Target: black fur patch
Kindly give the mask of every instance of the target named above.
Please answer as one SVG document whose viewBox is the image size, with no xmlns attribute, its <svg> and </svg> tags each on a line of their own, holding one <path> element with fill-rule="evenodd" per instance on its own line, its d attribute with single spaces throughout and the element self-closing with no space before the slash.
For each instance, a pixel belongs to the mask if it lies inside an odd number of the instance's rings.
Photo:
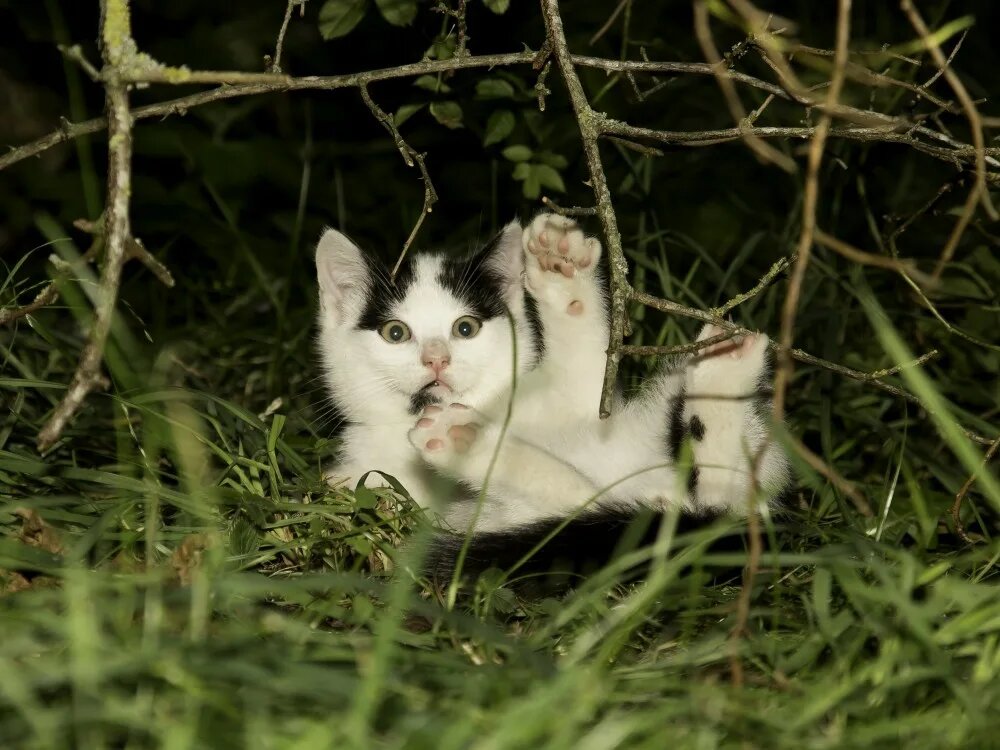
<svg viewBox="0 0 1000 750">
<path fill-rule="evenodd" d="M 506 314 L 507 310 L 504 294 L 506 286 L 504 279 L 487 263 L 490 256 L 496 249 L 501 235 L 497 235 L 479 252 L 469 258 L 445 258 L 438 276 L 439 283 L 467 306 L 471 313 L 482 320 L 496 318 Z"/>
<path fill-rule="evenodd" d="M 699 476 L 699 467 L 695 466 L 692 466 L 688 475 L 687 484 L 688 491 L 691 498 L 696 498 L 696 494 Z"/>
<path fill-rule="evenodd" d="M 440 402 L 440 399 L 430 394 L 428 390 L 425 388 L 418 391 L 411 396 L 408 410 L 411 415 L 416 415 L 423 411 L 426 406 Z"/>
<path fill-rule="evenodd" d="M 365 252 L 362 256 L 368 268 L 369 283 L 364 306 L 357 325 L 358 329 L 376 330 L 391 319 L 393 306 L 404 299 L 414 280 L 413 264 L 405 263 L 400 267 L 393 284 L 389 280 L 389 271 L 380 260 Z"/>
<path fill-rule="evenodd" d="M 552 518 L 504 531 L 474 534 L 463 564 L 463 577 L 474 577 L 488 568 L 511 569 L 549 536 L 554 535 L 513 573 L 512 580 L 523 578 L 529 586 L 550 590 L 564 588 L 575 583 L 578 578 L 593 572 L 621 555 L 655 542 L 663 514 L 645 508 L 611 505 L 597 508 L 564 524 L 564 519 Z M 427 575 L 446 581 L 452 576 L 464 539 L 460 534 L 442 533 L 433 538 L 424 566 Z M 716 519 L 717 515 L 694 516 L 685 514 L 678 521 L 677 533 L 683 533 L 700 528 Z M 736 542 L 736 549 L 743 549 L 740 536 L 730 536 L 720 540 L 723 546 Z M 641 569 L 633 569 L 627 577 L 635 577 L 641 573 Z"/>
<path fill-rule="evenodd" d="M 689 431 L 693 439 L 697 441 L 702 441 L 705 435 L 705 428 L 704 424 L 696 414 L 690 421 L 689 426 Z"/>
<path fill-rule="evenodd" d="M 670 400 L 668 408 L 666 436 L 668 458 L 675 462 L 679 460 L 683 439 L 685 433 L 683 415 L 686 402 L 686 394 L 683 388 L 678 394 Z"/>
<path fill-rule="evenodd" d="M 531 294 L 526 291 L 524 297 L 524 310 L 533 338 L 533 345 L 535 353 L 535 363 L 538 364 L 544 359 L 545 349 L 545 335 L 544 326 L 540 316 L 537 302 Z"/>
</svg>

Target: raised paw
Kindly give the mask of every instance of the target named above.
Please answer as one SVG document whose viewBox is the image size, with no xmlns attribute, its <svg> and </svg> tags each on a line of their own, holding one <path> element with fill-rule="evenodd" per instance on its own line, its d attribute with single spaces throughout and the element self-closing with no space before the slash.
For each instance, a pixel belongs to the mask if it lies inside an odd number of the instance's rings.
<svg viewBox="0 0 1000 750">
<path fill-rule="evenodd" d="M 532 294 L 574 317 L 583 316 L 589 306 L 596 313 L 594 302 L 596 287 L 593 272 L 600 258 L 602 247 L 598 238 L 585 236 L 572 219 L 552 213 L 541 213 L 523 231 L 522 240 L 525 256 L 526 282 Z"/>
<path fill-rule="evenodd" d="M 475 420 L 475 412 L 459 403 L 426 406 L 414 426 L 408 434 L 411 443 L 427 461 L 434 463 L 446 462 L 458 455 L 467 454 L 476 441 L 480 427 Z"/>
</svg>

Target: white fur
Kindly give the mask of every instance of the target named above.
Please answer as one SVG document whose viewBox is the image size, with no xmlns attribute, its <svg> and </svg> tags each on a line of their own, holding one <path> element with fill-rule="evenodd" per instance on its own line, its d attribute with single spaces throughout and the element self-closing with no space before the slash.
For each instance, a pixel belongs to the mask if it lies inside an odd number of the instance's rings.
<svg viewBox="0 0 1000 750">
<path fill-rule="evenodd" d="M 374 468 L 396 477 L 419 503 L 437 508 L 454 527 L 465 528 L 476 514 L 473 500 L 485 486 L 485 501 L 476 528 L 494 530 L 573 512 L 590 501 L 746 513 L 757 484 L 768 496 L 781 490 L 787 480 L 786 459 L 769 438 L 766 420 L 750 399 L 765 368 L 766 335 L 717 345 L 654 378 L 639 397 L 627 401 L 617 393 L 612 417 L 601 421 L 597 414 L 607 343 L 606 302 L 594 277 L 602 249 L 598 239 L 585 237 L 570 219 L 542 213 L 527 228 L 509 224 L 488 264 L 508 282 L 504 296 L 512 315 L 485 321 L 477 336 L 464 340 L 452 335 L 453 322 L 471 312 L 436 279 L 443 259 L 435 255 L 417 256 L 414 281 L 404 299 L 393 306 L 392 317 L 408 324 L 412 339 L 391 345 L 376 332 L 356 328 L 370 280 L 359 249 L 343 235 L 328 229 L 316 249 L 321 302 L 319 343 L 327 385 L 348 421 L 337 464 L 327 472 L 330 481 L 353 483 Z M 697 418 L 705 429 L 705 439 L 689 441 L 698 480 L 693 497 L 687 487 L 688 468 L 675 466 L 668 453 L 666 434 L 671 402 L 684 391 L 683 425 Z M 435 378 L 426 351 L 449 360 L 440 374 L 448 386 L 434 389 L 442 401 L 416 417 L 408 412 L 411 395 Z M 535 299 L 545 334 L 545 356 L 536 365 L 523 303 L 526 288 Z M 707 326 L 701 339 L 720 332 Z M 379 475 L 369 475 L 368 483 L 381 484 Z M 504 429 L 508 404 L 513 415 Z M 511 404 L 513 374 L 518 377 Z"/>
</svg>

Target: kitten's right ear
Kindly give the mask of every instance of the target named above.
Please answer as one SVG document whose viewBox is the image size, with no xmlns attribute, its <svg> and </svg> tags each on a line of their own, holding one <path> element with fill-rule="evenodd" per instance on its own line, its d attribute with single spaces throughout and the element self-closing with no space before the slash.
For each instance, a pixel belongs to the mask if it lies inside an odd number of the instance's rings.
<svg viewBox="0 0 1000 750">
<path fill-rule="evenodd" d="M 319 240 L 316 251 L 316 260 L 317 274 L 320 290 L 320 299 L 324 309 L 332 313 L 338 320 L 343 318 L 347 302 L 356 296 L 365 293 L 370 283 L 370 272 L 359 247 L 343 234 L 333 229 L 327 228 Z"/>
</svg>

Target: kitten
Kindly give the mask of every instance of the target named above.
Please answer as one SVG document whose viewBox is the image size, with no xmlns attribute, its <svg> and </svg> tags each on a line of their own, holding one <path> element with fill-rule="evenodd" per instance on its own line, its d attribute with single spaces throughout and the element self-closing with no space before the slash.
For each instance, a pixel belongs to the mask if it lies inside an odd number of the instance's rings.
<svg viewBox="0 0 1000 750">
<path fill-rule="evenodd" d="M 346 422 L 339 455 L 327 478 L 351 486 L 373 469 L 396 477 L 419 504 L 434 508 L 457 534 L 440 534 L 431 553 L 430 568 L 446 573 L 469 526 L 476 524 L 467 566 L 510 565 L 562 524 L 566 524 L 545 548 L 557 555 L 590 554 L 594 544 L 610 545 L 637 515 L 678 507 L 690 514 L 748 513 L 756 482 L 765 497 L 774 497 L 789 481 L 786 459 L 768 435 L 768 402 L 761 394 L 767 378 L 767 338 L 763 333 L 717 343 L 666 367 L 633 398 L 616 391 L 611 417 L 601 421 L 596 413 L 603 382 L 608 334 L 607 298 L 598 269 L 603 247 L 568 218 L 543 212 L 525 228 L 513 221 L 479 252 L 462 260 L 435 254 L 420 254 L 404 263 L 392 284 L 384 267 L 342 234 L 329 228 L 320 238 L 316 259 L 320 290 L 319 343 L 326 383 Z M 723 333 L 708 324 L 698 340 Z M 385 481 L 373 472 L 365 481 L 372 486 Z"/>
</svg>

